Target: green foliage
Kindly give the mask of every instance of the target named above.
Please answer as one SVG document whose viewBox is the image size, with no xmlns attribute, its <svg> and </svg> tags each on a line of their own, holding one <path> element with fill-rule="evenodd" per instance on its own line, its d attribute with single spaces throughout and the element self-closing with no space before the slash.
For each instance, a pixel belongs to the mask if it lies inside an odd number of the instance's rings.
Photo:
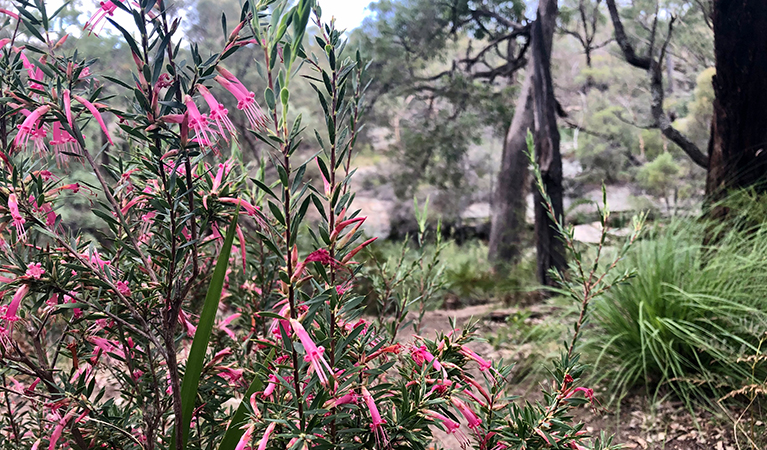
<svg viewBox="0 0 767 450">
<path fill-rule="evenodd" d="M 186 368 L 181 387 L 181 394 L 183 410 L 182 427 L 182 441 L 184 446 L 188 443 L 189 429 L 195 404 L 200 378 L 209 344 L 212 331 L 224 284 L 237 225 L 238 210 L 234 215 L 227 231 L 225 240 L 215 266 L 205 300 L 186 364 Z M 176 450 L 175 439 L 171 439 L 171 450 Z"/>
<path fill-rule="evenodd" d="M 593 332 L 587 346 L 594 359 L 596 380 L 607 382 L 608 391 L 614 393 L 612 400 L 619 400 L 632 386 L 643 385 L 656 395 L 668 388 L 689 403 L 694 399 L 711 401 L 753 377 L 748 367 L 738 361 L 742 355 L 755 353 L 767 323 L 767 257 L 767 226 L 740 227 L 732 223 L 716 225 L 688 218 L 674 220 L 668 225 L 658 224 L 648 238 L 641 242 L 619 267 L 641 267 L 637 276 L 629 282 L 614 289 L 595 303 Z M 725 230 L 715 248 L 703 245 L 705 235 Z M 757 378 L 764 377 L 767 366 L 759 365 L 756 369 Z"/>
<path fill-rule="evenodd" d="M 678 193 L 679 185 L 683 170 L 670 153 L 665 152 L 661 154 L 651 162 L 641 167 L 637 174 L 637 180 L 641 186 L 651 194 L 665 200 L 668 208 L 670 209 L 670 201 L 669 196 L 673 193 Z"/>
</svg>

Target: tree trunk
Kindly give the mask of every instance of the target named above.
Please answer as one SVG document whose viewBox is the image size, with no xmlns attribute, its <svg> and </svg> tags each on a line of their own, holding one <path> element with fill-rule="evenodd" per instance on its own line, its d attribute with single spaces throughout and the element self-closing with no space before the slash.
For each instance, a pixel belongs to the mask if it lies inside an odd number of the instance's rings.
<svg viewBox="0 0 767 450">
<path fill-rule="evenodd" d="M 528 130 L 532 130 L 534 122 L 533 112 L 532 63 L 528 61 L 528 66 L 519 96 L 515 106 L 515 112 L 504 142 L 501 165 L 494 197 L 489 247 L 489 258 L 495 265 L 497 270 L 501 270 L 504 264 L 516 262 L 519 258 L 522 248 L 522 236 L 525 228 L 526 196 L 529 184 L 526 136 Z"/>
<path fill-rule="evenodd" d="M 526 196 L 529 184 L 526 134 L 541 127 L 541 132 L 536 132 L 536 159 L 541 166 L 545 183 L 558 215 L 562 216 L 562 170 L 559 146 L 559 134 L 556 124 L 556 106 L 550 72 L 550 58 L 557 13 L 557 0 L 542 0 L 531 38 L 531 55 L 520 94 L 517 100 L 514 116 L 505 139 L 500 170 L 494 199 L 489 248 L 489 258 L 499 270 L 504 264 L 516 262 L 521 254 L 522 236 L 525 224 Z M 536 244 L 539 282 L 548 285 L 552 284 L 547 274 L 550 268 L 563 269 L 565 264 L 563 247 L 547 215 L 540 213 L 540 194 L 536 193 L 535 197 Z"/>
<path fill-rule="evenodd" d="M 534 68 L 533 72 L 535 123 L 535 153 L 536 161 L 540 168 L 545 188 L 553 206 L 554 214 L 559 218 L 563 218 L 562 161 L 560 151 L 560 136 L 556 121 L 556 100 L 554 96 L 550 62 L 554 27 L 558 10 L 556 0 L 542 0 L 539 4 L 537 20 L 533 23 L 531 48 L 533 56 Z M 539 191 L 534 192 L 535 203 L 535 227 L 537 258 L 537 275 L 540 283 L 551 287 L 555 282 L 548 273 L 552 269 L 562 271 L 566 268 L 564 245 L 560 235 L 548 213 L 548 208 L 542 204 L 543 199 Z"/>
<path fill-rule="evenodd" d="M 715 40 L 716 74 L 713 81 L 715 95 L 711 139 L 709 146 L 709 168 L 707 176 L 706 191 L 709 201 L 714 204 L 725 197 L 730 190 L 752 186 L 759 192 L 767 191 L 767 112 L 767 2 L 763 0 L 716 0 L 714 4 L 713 21 Z M 715 206 L 709 212 L 710 217 L 724 217 L 727 213 L 725 208 Z"/>
</svg>

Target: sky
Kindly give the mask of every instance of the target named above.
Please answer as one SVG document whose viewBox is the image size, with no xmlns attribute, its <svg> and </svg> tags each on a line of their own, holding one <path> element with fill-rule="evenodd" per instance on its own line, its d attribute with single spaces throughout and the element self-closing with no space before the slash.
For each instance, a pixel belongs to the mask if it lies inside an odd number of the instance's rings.
<svg viewBox="0 0 767 450">
<path fill-rule="evenodd" d="M 369 10 L 366 9 L 371 0 L 320 0 L 319 4 L 322 8 L 323 19 L 328 20 L 331 16 L 335 16 L 336 20 L 336 25 L 338 29 L 346 29 L 350 30 L 360 25 L 365 17 L 369 14 Z"/>
</svg>

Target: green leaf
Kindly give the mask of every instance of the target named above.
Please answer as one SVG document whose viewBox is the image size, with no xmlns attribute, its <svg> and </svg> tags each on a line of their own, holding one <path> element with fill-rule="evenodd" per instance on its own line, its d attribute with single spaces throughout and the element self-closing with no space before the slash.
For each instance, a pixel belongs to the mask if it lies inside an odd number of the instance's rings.
<svg viewBox="0 0 767 450">
<path fill-rule="evenodd" d="M 276 105 L 275 100 L 275 95 L 272 89 L 267 87 L 264 94 L 265 99 L 267 104 L 269 108 L 269 110 L 274 110 Z"/>
<path fill-rule="evenodd" d="M 195 403 L 200 378 L 215 318 L 222 292 L 228 264 L 235 234 L 239 212 L 239 207 L 233 217 L 212 276 L 189 355 L 183 380 L 181 390 L 183 418 L 182 423 L 183 446 L 188 442 L 189 428 Z M 172 438 L 170 449 L 175 450 L 175 438 Z"/>
</svg>

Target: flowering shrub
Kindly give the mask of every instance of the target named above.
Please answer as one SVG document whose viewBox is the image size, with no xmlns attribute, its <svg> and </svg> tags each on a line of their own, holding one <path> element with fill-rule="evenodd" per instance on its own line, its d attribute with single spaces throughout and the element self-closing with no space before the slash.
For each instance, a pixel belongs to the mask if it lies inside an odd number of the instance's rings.
<svg viewBox="0 0 767 450">
<path fill-rule="evenodd" d="M 99 32 L 107 25 L 122 33 L 136 63 L 132 76 L 118 79 L 91 73 L 84 55 L 60 51 L 66 37 L 54 37 L 44 2 L 18 2 L 16 11 L 0 10 L 13 37 L 2 42 L 2 117 L 1 243 L 3 308 L 0 334 L 3 394 L 1 442 L 4 448 L 213 449 L 426 448 L 435 427 L 445 429 L 465 447 L 484 449 L 585 448 L 588 442 L 581 425 L 573 425 L 569 410 L 594 398 L 591 390 L 577 385 L 583 369 L 573 349 L 590 300 L 609 286 L 596 264 L 588 277 L 581 272 L 581 285 L 564 285 L 584 306 L 574 337 L 540 403 L 519 405 L 504 392 L 511 366 L 483 359 L 468 347 L 475 334 L 455 327 L 432 338 L 397 339 L 396 326 L 362 317 L 365 297 L 353 289 L 362 250 L 374 240 L 362 240 L 362 218 L 353 206 L 351 160 L 363 110 L 365 66 L 358 55 L 348 57 L 343 36 L 310 0 L 301 0 L 294 7 L 272 0 L 244 3 L 240 20 L 221 52 L 204 59 L 194 44 L 185 50 L 176 38 L 180 19 L 170 17 L 164 1 L 114 2 L 106 0 L 86 24 L 86 32 Z M 291 84 L 305 79 L 314 87 L 327 127 L 314 135 L 321 152 L 297 165 L 297 152 L 305 136 L 301 116 L 290 113 Z M 263 143 L 276 174 L 271 181 L 264 162 L 253 176 L 227 149 L 243 133 L 254 133 Z M 258 97 L 225 68 L 226 59 L 237 51 L 255 52 L 268 86 Z M 87 196 L 104 228 L 97 240 L 78 232 L 76 223 L 65 223 L 57 212 L 75 196 Z M 120 86 L 130 103 L 120 111 L 101 95 L 104 82 Z M 126 144 L 109 165 L 95 161 L 99 153 L 112 145 L 117 134 Z M 96 184 L 72 178 L 69 168 L 80 163 L 94 173 Z M 135 18 L 132 32 L 111 19 L 118 9 Z M 306 177 L 308 165 L 318 165 L 322 187 L 315 187 Z M 229 115 L 244 114 L 251 128 L 237 130 Z M 83 135 L 85 130 L 107 139 L 101 149 Z M 220 103 L 226 95 L 235 98 L 236 111 Z M 109 128 L 103 115 L 117 118 L 119 130 Z M 317 42 L 320 54 L 307 53 L 310 38 Z M 309 207 L 317 210 L 318 223 L 306 220 Z M 594 449 L 610 444 L 597 438 Z M 312 17 L 318 28 L 306 32 Z M 192 63 L 179 58 L 188 51 Z M 400 324 L 407 311 L 397 312 Z"/>
</svg>

